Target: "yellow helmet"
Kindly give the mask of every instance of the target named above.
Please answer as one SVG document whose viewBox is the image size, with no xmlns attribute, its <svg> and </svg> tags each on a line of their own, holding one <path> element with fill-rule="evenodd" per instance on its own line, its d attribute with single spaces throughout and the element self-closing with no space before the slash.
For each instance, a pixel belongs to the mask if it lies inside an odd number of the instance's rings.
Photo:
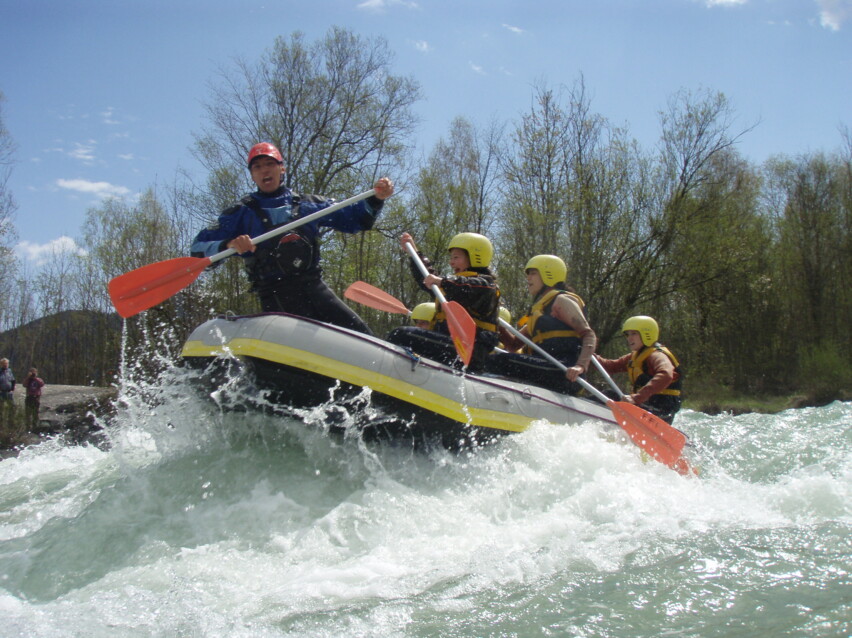
<svg viewBox="0 0 852 638">
<path fill-rule="evenodd" d="M 564 261 L 556 255 L 537 255 L 530 259 L 527 263 L 524 270 L 535 269 L 538 271 L 545 286 L 552 287 L 559 283 L 565 282 L 567 277 L 567 267 Z"/>
<path fill-rule="evenodd" d="M 657 323 L 652 317 L 646 316 L 633 316 L 624 321 L 622 332 L 633 330 L 639 332 L 642 342 L 646 346 L 651 346 L 659 340 L 659 328 Z"/>
<path fill-rule="evenodd" d="M 417 305 L 411 312 L 410 317 L 412 321 L 422 320 L 423 321 L 432 321 L 436 311 L 436 304 L 432 302 L 425 302 Z"/>
<path fill-rule="evenodd" d="M 477 233 L 466 232 L 455 235 L 451 240 L 447 249 L 458 248 L 465 250 L 468 254 L 471 266 L 474 267 L 484 268 L 489 266 L 493 255 L 493 246 L 489 239 L 482 235 Z"/>
<path fill-rule="evenodd" d="M 499 306 L 499 317 L 507 323 L 511 324 L 512 318 L 511 313 L 508 309 L 503 306 Z"/>
</svg>

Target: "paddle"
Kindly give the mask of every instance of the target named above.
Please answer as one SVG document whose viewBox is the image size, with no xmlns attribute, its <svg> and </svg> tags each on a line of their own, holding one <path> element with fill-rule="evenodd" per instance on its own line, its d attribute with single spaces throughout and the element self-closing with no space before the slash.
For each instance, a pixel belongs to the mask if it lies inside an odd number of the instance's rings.
<svg viewBox="0 0 852 638">
<path fill-rule="evenodd" d="M 349 286 L 344 292 L 344 297 L 372 308 L 392 313 L 409 315 L 412 312 L 399 300 L 382 290 L 365 282 L 360 281 L 356 281 Z"/>
<path fill-rule="evenodd" d="M 592 361 L 598 371 L 604 378 L 619 396 L 623 396 L 624 394 L 622 390 L 615 382 L 612 378 L 603 367 L 601 363 L 593 355 Z"/>
<path fill-rule="evenodd" d="M 577 381 L 588 391 L 593 394 L 610 408 L 616 421 L 625 431 L 634 443 L 656 460 L 684 475 L 695 471 L 681 455 L 686 439 L 685 435 L 662 420 L 638 406 L 622 401 L 613 401 L 579 376 Z M 564 372 L 568 369 L 564 364 L 555 358 L 503 319 L 498 319 L 500 324 Z"/>
<path fill-rule="evenodd" d="M 113 278 L 109 283 L 108 288 L 113 305 L 120 316 L 127 318 L 154 306 L 171 297 L 195 281 L 207 266 L 236 254 L 236 249 L 230 248 L 209 257 L 180 257 L 147 265 Z M 287 224 L 271 230 L 252 239 L 252 244 L 256 245 L 264 241 L 311 222 L 375 194 L 375 190 L 371 189 Z"/>
<path fill-rule="evenodd" d="M 469 363 L 472 357 L 476 333 L 476 325 L 466 310 L 458 302 L 452 301 L 448 302 L 437 285 L 432 285 L 431 289 L 436 298 L 440 303 L 446 317 L 450 333 L 458 355 L 466 367 Z M 411 242 L 406 242 L 405 247 L 414 262 L 424 277 L 430 274 Z"/>
</svg>

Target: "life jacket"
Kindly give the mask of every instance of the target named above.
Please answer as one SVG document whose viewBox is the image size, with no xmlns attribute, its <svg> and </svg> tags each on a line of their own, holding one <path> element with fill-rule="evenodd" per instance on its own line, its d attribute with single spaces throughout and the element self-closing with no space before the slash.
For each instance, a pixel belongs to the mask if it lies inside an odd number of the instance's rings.
<svg viewBox="0 0 852 638">
<path fill-rule="evenodd" d="M 497 333 L 497 320 L 499 313 L 499 306 L 500 292 L 499 287 L 495 287 L 495 295 L 483 295 L 481 299 L 465 308 L 468 312 L 479 330 L 488 332 Z M 439 302 L 434 319 L 434 323 L 446 322 L 446 315 Z M 471 271 L 456 272 L 454 276 L 467 277 L 486 277 L 482 273 Z"/>
<path fill-rule="evenodd" d="M 559 295 L 566 295 L 578 304 L 582 311 L 585 304 L 579 295 L 568 291 L 556 289 L 550 289 L 539 297 L 532 306 L 525 323 L 530 339 L 550 354 L 561 360 L 576 360 L 582 345 L 582 340 L 579 334 L 567 324 L 551 315 L 551 310 Z M 534 351 L 528 346 L 524 346 L 524 352 L 531 355 Z"/>
<path fill-rule="evenodd" d="M 319 247 L 316 233 L 309 237 L 303 226 L 260 243 L 252 255 L 245 258 L 245 264 L 251 281 L 256 285 L 262 282 L 274 281 L 289 277 L 305 275 L 312 271 L 319 275 Z M 273 224 L 268 213 L 255 198 L 248 195 L 240 199 L 243 205 L 255 212 L 263 225 L 266 232 L 291 222 L 293 218 L 277 224 Z M 294 209 L 300 205 L 301 197 L 293 192 L 291 205 Z"/>
<path fill-rule="evenodd" d="M 653 376 L 644 370 L 644 363 L 651 353 L 656 350 L 664 353 L 671 361 L 677 374 L 677 378 L 666 388 L 656 393 L 661 395 L 681 396 L 683 374 L 679 362 L 670 350 L 659 343 L 655 343 L 652 347 L 644 347 L 637 352 L 633 352 L 627 366 L 627 371 L 633 387 L 633 392 L 636 392 L 647 384 Z"/>
</svg>

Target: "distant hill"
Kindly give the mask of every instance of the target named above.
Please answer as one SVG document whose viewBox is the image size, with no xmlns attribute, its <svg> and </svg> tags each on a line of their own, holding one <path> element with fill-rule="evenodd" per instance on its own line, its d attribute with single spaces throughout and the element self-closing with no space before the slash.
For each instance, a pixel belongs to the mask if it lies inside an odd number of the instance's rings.
<svg viewBox="0 0 852 638">
<path fill-rule="evenodd" d="M 71 385 L 91 385 L 108 386 L 118 368 L 122 325 L 120 317 L 114 313 L 103 313 L 91 311 L 66 311 L 42 318 L 10 330 L 0 333 L 0 356 L 10 359 L 10 366 L 19 382 L 23 381 L 30 367 L 37 367 L 40 375 L 47 383 Z"/>
</svg>

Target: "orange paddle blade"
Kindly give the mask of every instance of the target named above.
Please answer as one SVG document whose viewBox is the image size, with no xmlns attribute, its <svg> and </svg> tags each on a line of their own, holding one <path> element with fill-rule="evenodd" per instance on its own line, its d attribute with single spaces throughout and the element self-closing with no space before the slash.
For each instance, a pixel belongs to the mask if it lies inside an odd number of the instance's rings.
<svg viewBox="0 0 852 638">
<path fill-rule="evenodd" d="M 199 277 L 200 273 L 211 263 L 210 258 L 181 257 L 150 264 L 116 277 L 109 282 L 108 289 L 111 300 L 119 315 L 125 318 L 129 317 L 158 304 L 185 288 Z"/>
<path fill-rule="evenodd" d="M 458 355 L 466 367 L 469 364 L 472 357 L 476 334 L 476 325 L 473 319 L 464 308 L 458 302 L 450 301 L 442 304 L 442 308 L 445 314 L 452 339 Z"/>
<path fill-rule="evenodd" d="M 640 407 L 626 402 L 618 402 L 610 400 L 607 404 L 619 424 L 627 433 L 633 442 L 656 460 L 677 471 L 681 474 L 686 474 L 694 471 L 681 455 L 686 439 L 684 434 L 661 419 L 651 414 Z"/>
<path fill-rule="evenodd" d="M 356 281 L 349 286 L 344 292 L 345 297 L 354 301 L 375 309 L 398 314 L 410 314 L 408 308 L 399 300 L 382 290 L 363 281 Z"/>
</svg>

